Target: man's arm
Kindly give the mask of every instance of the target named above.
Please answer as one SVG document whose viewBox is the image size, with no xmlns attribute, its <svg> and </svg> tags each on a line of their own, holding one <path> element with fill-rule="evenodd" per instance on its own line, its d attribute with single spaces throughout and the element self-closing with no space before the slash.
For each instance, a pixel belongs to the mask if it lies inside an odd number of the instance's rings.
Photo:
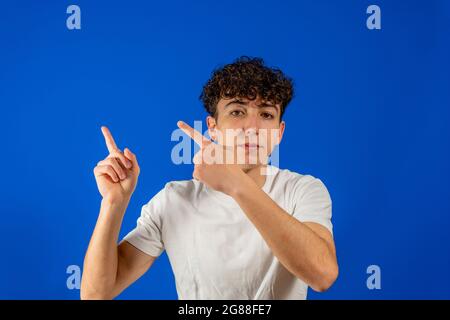
<svg viewBox="0 0 450 320">
<path fill-rule="evenodd" d="M 310 222 L 302 223 L 281 208 L 247 175 L 243 174 L 239 177 L 240 183 L 235 184 L 236 188 L 230 193 L 260 233 L 274 254 L 289 271 L 312 287 L 316 291 L 322 292 L 328 289 L 334 282 L 338 275 L 338 268 L 335 247 L 332 235 L 326 228 L 319 224 Z"/>
<path fill-rule="evenodd" d="M 331 233 L 324 227 L 315 223 L 302 223 L 281 208 L 246 174 L 235 164 L 219 164 L 209 161 L 196 161 L 194 168 L 193 177 L 214 189 L 225 193 L 234 198 L 250 220 L 255 226 L 280 262 L 293 274 L 304 281 L 315 290 L 321 292 L 327 290 L 336 280 L 338 273 L 338 268 L 334 243 Z M 181 120 L 177 125 L 201 147 L 196 157 L 200 159 L 207 158 L 211 151 L 205 154 L 205 150 L 211 147 L 220 154 L 222 146 L 217 145 Z"/>
<path fill-rule="evenodd" d="M 136 157 L 127 147 L 123 153 L 118 149 L 110 132 L 106 127 L 102 128 L 109 154 L 104 160 L 100 161 L 94 169 L 94 173 L 98 188 L 102 198 L 99 216 L 85 256 L 80 295 L 82 299 L 111 299 L 115 297 L 148 270 L 155 258 L 140 251 L 127 242 L 117 245 L 120 230 L 123 218 L 131 196 L 135 189 L 140 169 Z"/>
<path fill-rule="evenodd" d="M 112 203 L 104 199 L 102 201 L 99 215 L 84 261 L 83 274 L 80 294 L 82 299 L 112 299 L 118 295 L 126 288 L 143 275 L 150 267 L 156 258 L 148 255 L 144 253 L 125 241 L 117 245 L 119 233 L 124 213 L 126 208 L 126 204 L 117 203 Z"/>
</svg>

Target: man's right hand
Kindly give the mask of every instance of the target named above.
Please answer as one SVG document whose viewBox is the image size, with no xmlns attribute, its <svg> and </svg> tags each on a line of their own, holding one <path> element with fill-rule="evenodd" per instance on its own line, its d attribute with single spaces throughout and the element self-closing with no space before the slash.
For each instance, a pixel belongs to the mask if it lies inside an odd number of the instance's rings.
<svg viewBox="0 0 450 320">
<path fill-rule="evenodd" d="M 117 203 L 121 203 L 130 199 L 135 189 L 140 171 L 140 169 L 135 155 L 126 147 L 123 152 L 117 147 L 113 138 L 108 128 L 102 125 L 101 129 L 104 136 L 109 155 L 104 159 L 98 162 L 96 167 L 93 169 L 99 192 L 105 200 Z"/>
<path fill-rule="evenodd" d="M 112 299 L 134 282 L 148 270 L 156 257 L 150 256 L 136 248 L 126 241 L 118 243 L 122 220 L 132 194 L 136 186 L 140 169 L 135 155 L 126 147 L 122 153 L 118 148 L 108 128 L 101 127 L 109 154 L 104 160 L 100 161 L 94 169 L 94 173 L 99 191 L 103 198 L 101 203 L 99 216 L 85 256 L 80 292 L 81 299 Z"/>
</svg>

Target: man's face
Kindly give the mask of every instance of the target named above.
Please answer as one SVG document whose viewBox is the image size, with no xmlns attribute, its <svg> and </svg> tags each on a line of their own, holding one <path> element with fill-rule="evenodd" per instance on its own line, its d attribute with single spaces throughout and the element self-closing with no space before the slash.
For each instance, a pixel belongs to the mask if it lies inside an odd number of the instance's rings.
<svg viewBox="0 0 450 320">
<path fill-rule="evenodd" d="M 216 118 L 208 116 L 207 123 L 211 138 L 221 145 L 232 146 L 237 153 L 235 158 L 244 170 L 247 170 L 265 163 L 276 145 L 280 143 L 284 131 L 285 125 L 284 121 L 280 121 L 280 105 L 265 101 L 258 98 L 254 100 L 249 100 L 245 98 L 232 98 L 230 99 L 222 99 L 218 102 L 216 114 Z"/>
</svg>

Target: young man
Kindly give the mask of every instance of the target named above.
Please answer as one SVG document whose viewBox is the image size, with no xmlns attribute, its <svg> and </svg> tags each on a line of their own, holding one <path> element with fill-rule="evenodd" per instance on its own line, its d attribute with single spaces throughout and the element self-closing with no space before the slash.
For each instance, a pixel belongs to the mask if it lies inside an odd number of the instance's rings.
<svg viewBox="0 0 450 320">
<path fill-rule="evenodd" d="M 327 290 L 337 278 L 338 270 L 331 220 L 331 200 L 326 188 L 320 180 L 313 177 L 275 168 L 266 164 L 267 157 L 281 140 L 285 126 L 282 116 L 293 95 L 292 81 L 279 70 L 266 67 L 262 60 L 243 57 L 214 72 L 203 89 L 201 98 L 209 114 L 206 118 L 211 141 L 180 120 L 178 126 L 202 147 L 195 157 L 195 166 L 192 180 L 170 182 L 143 207 L 136 227 L 117 245 L 122 219 L 137 182 L 139 166 L 135 155 L 127 147 L 122 153 L 117 147 L 108 129 L 101 127 L 110 154 L 95 167 L 94 172 L 99 190 L 103 198 L 97 223 L 86 254 L 81 289 L 81 299 L 112 299 L 145 273 L 160 254 L 166 250 L 173 270 L 179 299 L 306 299 L 308 285 L 319 292 Z M 226 130 L 231 130 L 236 134 L 227 136 Z M 271 169 L 271 174 L 265 174 L 263 169 Z"/>
</svg>

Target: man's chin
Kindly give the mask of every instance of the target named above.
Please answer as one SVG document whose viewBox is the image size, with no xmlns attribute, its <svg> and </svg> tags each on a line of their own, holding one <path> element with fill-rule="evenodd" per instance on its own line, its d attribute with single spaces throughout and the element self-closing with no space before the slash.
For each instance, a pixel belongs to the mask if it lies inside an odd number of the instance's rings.
<svg viewBox="0 0 450 320">
<path fill-rule="evenodd" d="M 239 164 L 240 168 L 245 172 L 247 172 L 251 170 L 262 166 L 262 164 L 260 163 L 254 164 L 247 163 L 243 164 Z"/>
</svg>

